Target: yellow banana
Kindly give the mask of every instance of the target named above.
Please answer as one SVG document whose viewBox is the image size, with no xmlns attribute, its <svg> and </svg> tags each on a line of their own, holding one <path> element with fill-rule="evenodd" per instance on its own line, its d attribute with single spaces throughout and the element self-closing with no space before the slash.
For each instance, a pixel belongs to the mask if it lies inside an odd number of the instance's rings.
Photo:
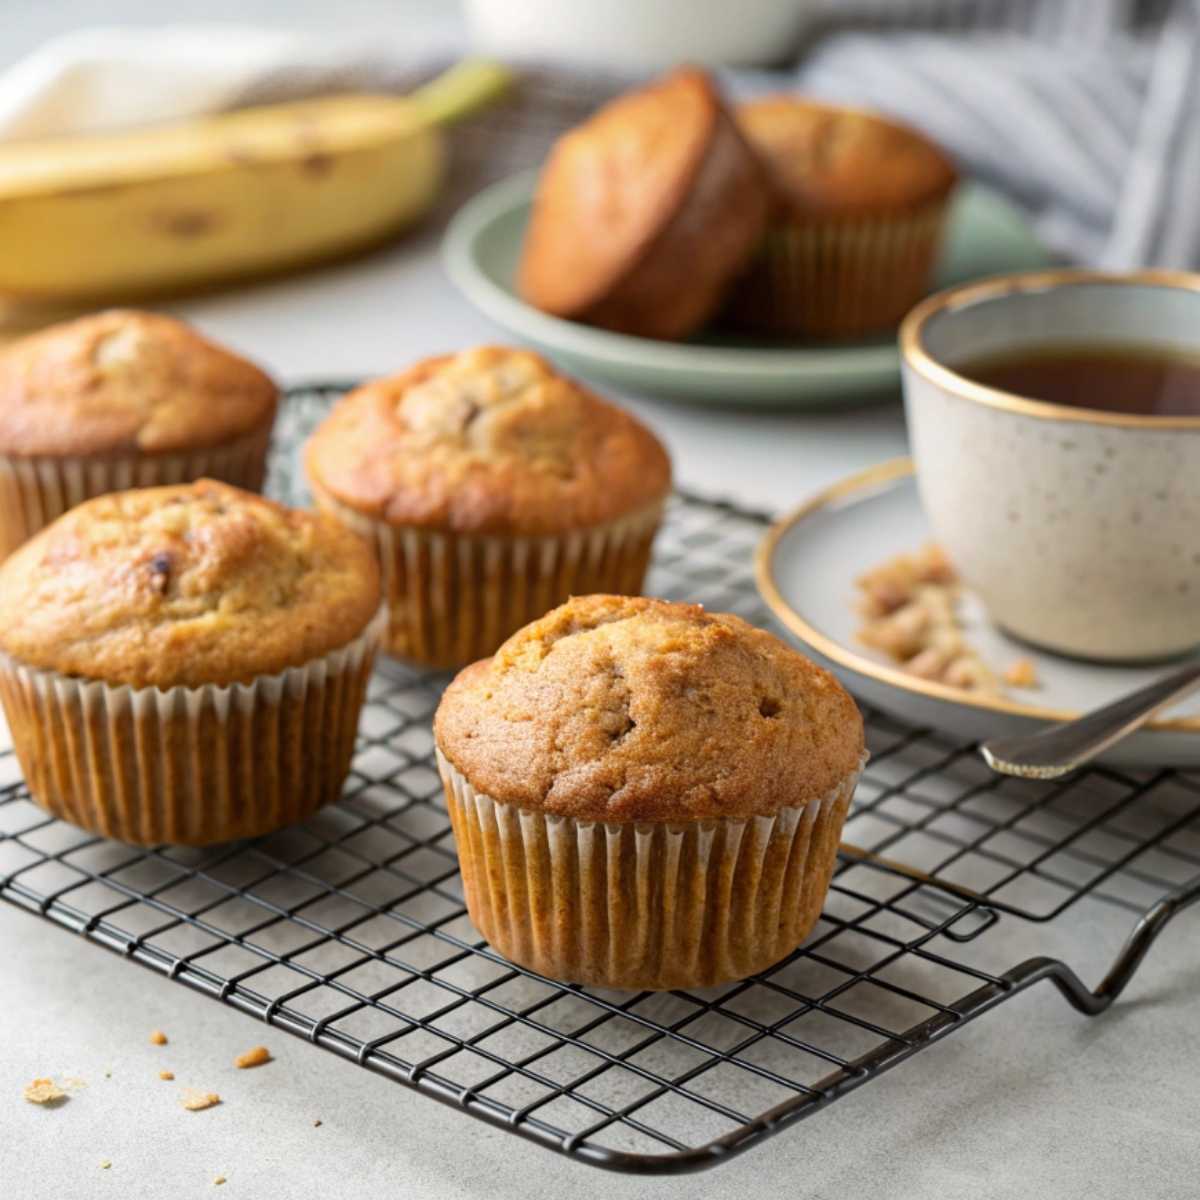
<svg viewBox="0 0 1200 1200">
<path fill-rule="evenodd" d="M 0 295 L 39 300 L 112 299 L 256 274 L 326 258 L 371 244 L 417 220 L 433 204 L 443 173 L 445 153 L 440 126 L 489 101 L 509 84 L 509 73 L 497 64 L 467 61 L 410 96 L 345 95 L 254 108 L 129 132 L 0 144 Z"/>
</svg>

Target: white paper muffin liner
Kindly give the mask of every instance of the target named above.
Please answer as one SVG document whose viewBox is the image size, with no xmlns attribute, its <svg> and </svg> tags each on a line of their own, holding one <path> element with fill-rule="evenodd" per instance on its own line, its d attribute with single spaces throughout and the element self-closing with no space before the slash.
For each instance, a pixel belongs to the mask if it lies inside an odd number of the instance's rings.
<svg viewBox="0 0 1200 1200">
<path fill-rule="evenodd" d="M 390 612 L 388 651 L 394 655 L 439 668 L 460 666 L 492 654 L 508 636 L 574 595 L 597 593 L 640 595 L 654 537 L 662 520 L 663 501 L 609 523 L 559 536 L 519 537 L 452 535 L 387 524 L 354 511 L 314 484 L 317 505 L 375 544 Z"/>
<path fill-rule="evenodd" d="M 35 668 L 0 653 L 0 694 L 17 756 L 34 800 L 51 813 L 97 834 L 139 844 L 174 843 L 198 846 L 261 834 L 303 819 L 339 797 L 354 749 L 358 720 L 376 653 L 386 628 L 386 611 L 382 606 L 357 639 L 305 664 L 243 684 L 134 689 Z"/>
<path fill-rule="evenodd" d="M 93 497 L 128 489 L 190 482 L 207 476 L 254 492 L 261 490 L 272 423 L 268 423 L 226 444 L 176 453 L 99 456 L 53 456 L 25 458 L 0 454 L 0 558 L 6 557 L 32 535 L 71 508 Z"/>
<path fill-rule="evenodd" d="M 805 939 L 820 915 L 834 870 L 841 832 L 860 771 L 819 802 L 781 809 L 776 816 L 680 823 L 609 823 L 581 821 L 504 804 L 476 791 L 439 749 L 437 757 L 455 835 L 468 911 L 477 929 L 498 952 L 515 963 L 555 979 L 607 987 L 657 990 L 708 986 L 749 976 L 783 959 Z"/>
<path fill-rule="evenodd" d="M 948 198 L 934 203 L 909 212 L 876 219 L 777 220 L 770 225 L 748 271 L 734 287 L 725 315 L 726 321 L 743 329 L 782 334 L 848 338 L 892 327 L 928 291 L 948 207 Z"/>
</svg>

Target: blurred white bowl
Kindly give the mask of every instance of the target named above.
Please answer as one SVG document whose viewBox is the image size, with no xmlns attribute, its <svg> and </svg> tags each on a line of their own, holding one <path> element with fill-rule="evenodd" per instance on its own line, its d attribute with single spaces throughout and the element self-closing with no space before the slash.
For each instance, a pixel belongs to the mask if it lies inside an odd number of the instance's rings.
<svg viewBox="0 0 1200 1200">
<path fill-rule="evenodd" d="M 666 67 L 685 61 L 710 64 L 759 65 L 775 62 L 787 54 L 804 19 L 805 0 L 617 0 L 465 0 L 466 17 L 475 47 L 481 52 L 511 59 L 554 59 L 591 65 L 650 69 Z"/>
</svg>

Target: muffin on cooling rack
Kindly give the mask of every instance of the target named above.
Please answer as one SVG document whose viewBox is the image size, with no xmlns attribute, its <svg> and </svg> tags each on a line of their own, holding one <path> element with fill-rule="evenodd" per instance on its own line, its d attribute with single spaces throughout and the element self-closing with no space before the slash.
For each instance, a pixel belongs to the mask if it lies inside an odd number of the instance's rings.
<svg viewBox="0 0 1200 1200">
<path fill-rule="evenodd" d="M 688 66 L 614 100 L 557 142 L 541 174 L 519 269 L 519 290 L 529 303 L 551 314 L 639 336 L 669 339 L 686 337 L 714 313 L 728 284 L 742 270 L 762 232 L 770 199 L 766 176 L 706 72 Z"/>
<path fill-rule="evenodd" d="M 661 989 L 705 986 L 744 977 L 778 962 L 800 944 L 820 915 L 835 864 L 840 833 L 865 756 L 862 720 L 852 700 L 835 679 L 771 635 L 729 615 L 643 597 L 587 596 L 570 601 L 511 637 L 493 657 L 462 670 L 445 693 L 435 717 L 435 736 L 470 917 L 492 946 L 511 960 L 553 978 L 611 987 Z"/>
<path fill-rule="evenodd" d="M 670 462 L 659 440 L 633 416 L 560 374 L 537 354 L 493 346 L 425 360 L 401 374 L 371 383 L 343 398 L 307 443 L 305 468 L 319 506 L 377 544 L 391 616 L 388 648 L 396 655 L 434 666 L 458 666 L 491 653 L 512 632 L 573 594 L 599 591 L 639 593 L 670 485 Z"/>
<path fill-rule="evenodd" d="M 730 296 L 723 319 L 744 329 L 775 334 L 841 337 L 863 335 L 893 326 L 928 289 L 956 175 L 948 156 L 919 132 L 875 114 L 791 96 L 775 96 L 743 104 L 737 111 L 738 123 L 772 174 L 776 198 L 764 241 Z"/>
<path fill-rule="evenodd" d="M 200 845 L 255 835 L 301 819 L 338 797 L 350 760 L 367 681 L 385 625 L 377 566 L 368 545 L 327 516 L 288 509 L 220 482 L 203 480 L 190 484 L 127 491 L 93 499 L 73 509 L 28 541 L 0 566 L 0 693 L 21 767 L 34 798 L 51 813 L 97 833 L 141 844 L 168 842 Z"/>
<path fill-rule="evenodd" d="M 164 316 L 125 310 L 111 310 L 51 327 L 21 339 L 0 350 L 0 558 L 73 505 L 94 496 L 134 487 L 184 482 L 208 476 L 256 491 L 262 486 L 268 442 L 277 407 L 277 386 L 258 367 L 205 339 L 182 322 Z"/>
</svg>

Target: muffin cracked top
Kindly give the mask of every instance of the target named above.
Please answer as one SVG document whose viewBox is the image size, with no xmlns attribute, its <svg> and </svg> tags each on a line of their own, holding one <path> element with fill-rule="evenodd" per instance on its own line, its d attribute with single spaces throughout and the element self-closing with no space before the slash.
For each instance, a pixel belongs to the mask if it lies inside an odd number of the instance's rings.
<svg viewBox="0 0 1200 1200">
<path fill-rule="evenodd" d="M 707 613 L 702 607 L 650 599 L 598 595 L 573 599 L 512 636 L 495 655 L 461 671 L 446 692 L 435 717 L 435 736 L 443 753 L 476 789 L 501 802 L 585 820 L 662 821 L 752 817 L 822 800 L 859 769 L 864 749 L 862 720 L 852 700 L 834 677 L 769 634 L 732 615 Z"/>
<path fill-rule="evenodd" d="M 956 171 L 945 153 L 926 137 L 911 128 L 873 113 L 785 95 L 768 97 L 739 105 L 736 119 L 750 142 L 769 167 L 781 207 L 799 215 L 864 216 L 887 214 L 944 198 L 956 181 Z"/>
<path fill-rule="evenodd" d="M 273 420 L 279 394 L 273 381 L 256 366 L 211 342 L 180 321 L 164 316 L 127 310 L 111 310 L 51 327 L 23 338 L 0 351 L 0 452 L 16 456 L 93 455 L 128 452 L 161 453 L 205 448 L 247 434 Z"/>
<path fill-rule="evenodd" d="M 69 511 L 20 548 L 0 566 L 0 648 L 24 664 L 117 685 L 170 687 L 244 682 L 315 659 L 353 640 L 364 630 L 380 604 L 379 570 L 368 545 L 329 517 L 286 508 L 225 484 L 202 479 L 196 483 L 121 492 L 94 499 Z"/>
<path fill-rule="evenodd" d="M 634 417 L 553 370 L 548 362 L 532 352 L 485 347 L 425 360 L 400 374 L 373 382 L 344 397 L 310 440 L 306 453 L 307 473 L 317 489 L 348 507 L 389 523 L 455 533 L 514 535 L 547 535 L 600 524 L 643 509 L 664 499 L 670 485 L 670 462 L 659 440 Z"/>
</svg>

